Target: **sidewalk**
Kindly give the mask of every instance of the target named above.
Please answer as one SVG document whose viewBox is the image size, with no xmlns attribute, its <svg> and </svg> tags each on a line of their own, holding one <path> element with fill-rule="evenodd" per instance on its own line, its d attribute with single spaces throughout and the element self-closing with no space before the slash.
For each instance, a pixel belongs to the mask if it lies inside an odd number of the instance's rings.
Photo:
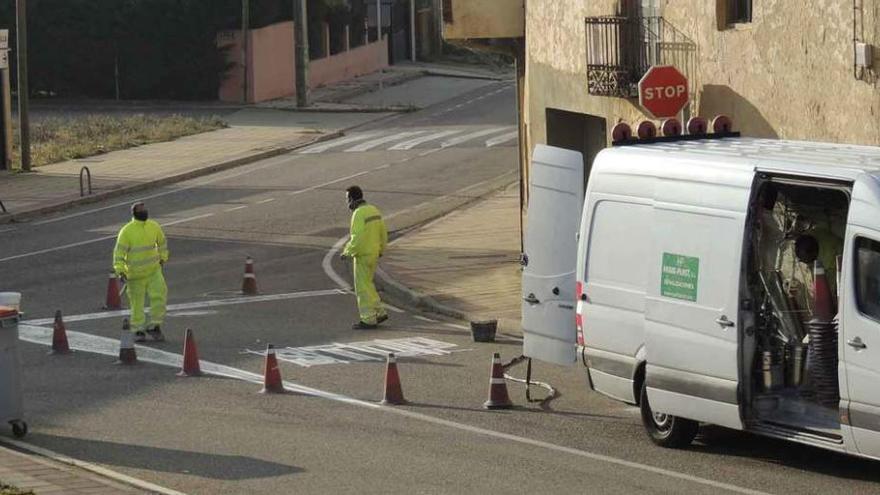
<svg viewBox="0 0 880 495">
<path fill-rule="evenodd" d="M 35 455 L 26 454 L 4 447 L 0 445 L 0 486 L 4 483 L 9 484 L 24 491 L 31 490 L 37 495 L 62 494 L 82 494 L 86 495 L 111 494 L 142 494 L 151 492 L 142 491 L 130 486 L 118 483 L 77 468 L 54 462 Z"/>
<path fill-rule="evenodd" d="M 382 261 L 378 281 L 383 290 L 394 298 L 425 309 L 463 320 L 499 319 L 499 330 L 509 334 L 520 335 L 521 268 L 520 264 L 519 185 L 515 184 L 472 206 L 459 210 L 406 234 L 392 242 Z"/>
</svg>

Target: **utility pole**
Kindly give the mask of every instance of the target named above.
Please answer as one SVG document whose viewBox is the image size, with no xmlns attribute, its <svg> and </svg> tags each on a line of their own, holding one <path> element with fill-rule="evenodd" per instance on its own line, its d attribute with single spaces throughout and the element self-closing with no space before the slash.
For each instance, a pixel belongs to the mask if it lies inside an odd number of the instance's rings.
<svg viewBox="0 0 880 495">
<path fill-rule="evenodd" d="M 411 56 L 411 61 L 416 63 L 416 23 L 415 4 L 415 0 L 410 0 L 410 36 L 411 48 L 410 52 Z"/>
<path fill-rule="evenodd" d="M 23 171 L 31 171 L 31 166 L 28 103 L 29 96 L 28 85 L 27 54 L 27 31 L 26 0 L 16 0 L 17 30 L 17 54 L 18 86 L 19 122 L 21 165 Z"/>
<path fill-rule="evenodd" d="M 306 0 L 293 0 L 293 10 L 295 38 L 295 87 L 297 103 L 298 107 L 309 107 L 308 69 L 309 57 L 307 4 Z"/>
<path fill-rule="evenodd" d="M 248 77 L 249 59 L 248 54 L 249 50 L 250 0 L 242 0 L 241 4 L 242 8 L 242 16 L 241 32 L 242 40 L 241 44 L 242 50 L 241 57 L 243 74 L 242 81 L 242 99 L 243 103 L 248 103 L 248 90 L 249 92 Z"/>
</svg>

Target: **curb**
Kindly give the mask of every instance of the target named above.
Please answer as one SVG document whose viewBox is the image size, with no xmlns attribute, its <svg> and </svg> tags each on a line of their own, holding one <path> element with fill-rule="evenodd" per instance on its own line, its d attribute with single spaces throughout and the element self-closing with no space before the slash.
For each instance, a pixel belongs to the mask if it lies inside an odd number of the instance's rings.
<svg viewBox="0 0 880 495">
<path fill-rule="evenodd" d="M 163 178 L 122 187 L 71 200 L 64 201 L 17 213 L 0 214 L 0 224 L 20 222 L 51 213 L 59 211 L 65 208 L 93 203 L 139 191 L 180 182 L 245 165 L 284 154 L 310 145 L 344 136 L 344 131 L 336 131 L 331 133 L 324 134 L 308 141 L 287 146 L 281 146 L 234 159 L 217 163 L 193 170 Z"/>
<path fill-rule="evenodd" d="M 45 458 L 58 463 L 75 467 L 110 480 L 155 494 L 166 495 L 186 495 L 181 492 L 159 486 L 149 482 L 128 476 L 89 462 L 81 461 L 47 449 L 16 440 L 0 438 L 0 443 L 16 448 L 29 454 Z"/>
<path fill-rule="evenodd" d="M 390 299 L 401 304 L 467 322 L 486 319 L 488 315 L 467 312 L 439 302 L 432 297 L 402 284 L 380 266 L 377 265 L 375 282 L 378 288 L 388 295 Z M 453 213 L 481 202 L 488 196 L 508 188 L 517 181 L 508 181 L 500 185 L 496 182 L 491 182 L 473 198 L 453 209 L 434 216 L 419 223 L 396 232 L 396 238 L 404 237 L 415 233 L 429 224 Z M 499 329 L 505 326 L 503 320 L 499 318 Z"/>
</svg>

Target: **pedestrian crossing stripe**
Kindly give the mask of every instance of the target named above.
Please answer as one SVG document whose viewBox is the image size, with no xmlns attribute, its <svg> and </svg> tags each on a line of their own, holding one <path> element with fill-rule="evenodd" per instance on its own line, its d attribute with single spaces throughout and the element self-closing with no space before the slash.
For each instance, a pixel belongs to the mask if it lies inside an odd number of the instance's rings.
<svg viewBox="0 0 880 495">
<path fill-rule="evenodd" d="M 360 342 L 340 343 L 303 347 L 297 347 L 275 348 L 276 357 L 279 361 L 283 361 L 305 367 L 334 364 L 346 364 L 360 362 L 384 362 L 390 352 L 399 357 L 440 356 L 451 354 L 458 345 L 422 337 L 411 337 L 396 339 L 380 339 Z M 265 351 L 257 351 L 246 349 L 247 353 L 265 356 Z"/>
<path fill-rule="evenodd" d="M 465 145 L 473 141 L 475 146 L 492 147 L 498 146 L 514 140 L 518 137 L 518 132 L 514 126 L 499 126 L 488 128 L 464 126 L 452 129 L 446 128 L 416 129 L 403 131 L 399 129 L 388 131 L 370 131 L 351 135 L 314 145 L 297 152 L 301 154 L 316 154 L 326 152 L 362 152 L 380 149 L 391 151 L 404 151 L 413 149 L 417 147 L 433 147 L 433 150 Z"/>
</svg>

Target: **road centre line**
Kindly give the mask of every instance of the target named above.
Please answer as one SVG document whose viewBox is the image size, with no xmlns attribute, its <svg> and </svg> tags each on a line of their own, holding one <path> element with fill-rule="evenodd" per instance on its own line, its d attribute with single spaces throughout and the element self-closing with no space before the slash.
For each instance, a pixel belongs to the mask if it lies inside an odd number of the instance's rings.
<svg viewBox="0 0 880 495">
<path fill-rule="evenodd" d="M 279 301 L 346 294 L 342 289 L 326 289 L 322 290 L 302 291 L 286 293 L 251 296 L 243 296 L 232 298 L 167 305 L 168 312 L 216 307 L 222 306 Z M 129 315 L 129 310 L 118 310 L 76 315 L 70 315 L 63 317 L 66 323 L 89 321 L 125 316 Z M 54 322 L 54 318 L 46 318 L 42 319 L 28 320 L 21 322 L 24 324 L 37 326 L 50 324 Z"/>
<path fill-rule="evenodd" d="M 276 198 L 270 198 L 263 200 L 256 203 L 257 204 L 265 204 L 271 202 L 276 201 Z"/>
<path fill-rule="evenodd" d="M 248 207 L 250 205 L 240 205 L 242 206 L 238 206 L 224 210 L 224 212 L 229 212 L 244 209 Z"/>
<path fill-rule="evenodd" d="M 475 434 L 554 451 L 692 483 L 741 494 L 764 495 L 763 492 L 666 469 L 529 438 L 505 433 L 444 419 L 408 410 L 391 407 L 309 387 L 284 380 L 284 388 L 289 391 L 383 412 Z M 71 349 L 110 356 L 117 356 L 119 342 L 114 339 L 68 330 L 68 342 Z M 264 377 L 258 374 L 212 362 L 200 361 L 200 368 L 204 374 L 236 379 L 257 385 L 263 384 Z M 139 361 L 175 368 L 181 368 L 183 360 L 181 355 L 149 347 L 136 345 Z M 51 346 L 53 329 L 21 323 L 18 328 L 21 340 L 44 346 Z"/>
<path fill-rule="evenodd" d="M 412 315 L 413 317 L 414 318 L 421 321 L 433 323 L 435 323 L 438 321 L 419 315 Z"/>
<path fill-rule="evenodd" d="M 392 305 L 387 303 L 383 303 L 386 308 L 387 309 L 395 313 L 401 314 L 406 312 L 404 310 Z"/>
<path fill-rule="evenodd" d="M 444 323 L 444 325 L 450 328 L 461 330 L 470 330 L 470 328 L 466 326 L 460 324 L 450 323 Z"/>
<path fill-rule="evenodd" d="M 121 202 L 106 206 L 92 209 L 59 217 L 44 220 L 32 223 L 31 225 L 36 226 L 53 223 L 106 210 L 123 206 L 129 206 L 135 201 L 143 201 L 193 189 L 224 180 L 232 179 L 274 166 L 280 165 L 285 162 L 299 159 L 301 157 L 295 156 L 283 155 L 279 157 L 267 159 L 267 163 L 260 165 L 247 166 L 245 170 L 241 170 L 234 173 L 222 173 L 218 176 L 199 180 L 194 184 L 173 189 L 145 196 L 139 197 L 131 201 Z"/>
<path fill-rule="evenodd" d="M 60 246 L 55 247 L 12 256 L 4 258 L 0 258 L 0 263 L 48 253 L 67 249 L 104 241 L 117 238 L 117 234 L 114 234 L 98 238 Z M 209 213 L 161 224 L 164 226 L 170 226 L 203 218 L 206 218 L 214 215 L 214 213 Z"/>
</svg>

